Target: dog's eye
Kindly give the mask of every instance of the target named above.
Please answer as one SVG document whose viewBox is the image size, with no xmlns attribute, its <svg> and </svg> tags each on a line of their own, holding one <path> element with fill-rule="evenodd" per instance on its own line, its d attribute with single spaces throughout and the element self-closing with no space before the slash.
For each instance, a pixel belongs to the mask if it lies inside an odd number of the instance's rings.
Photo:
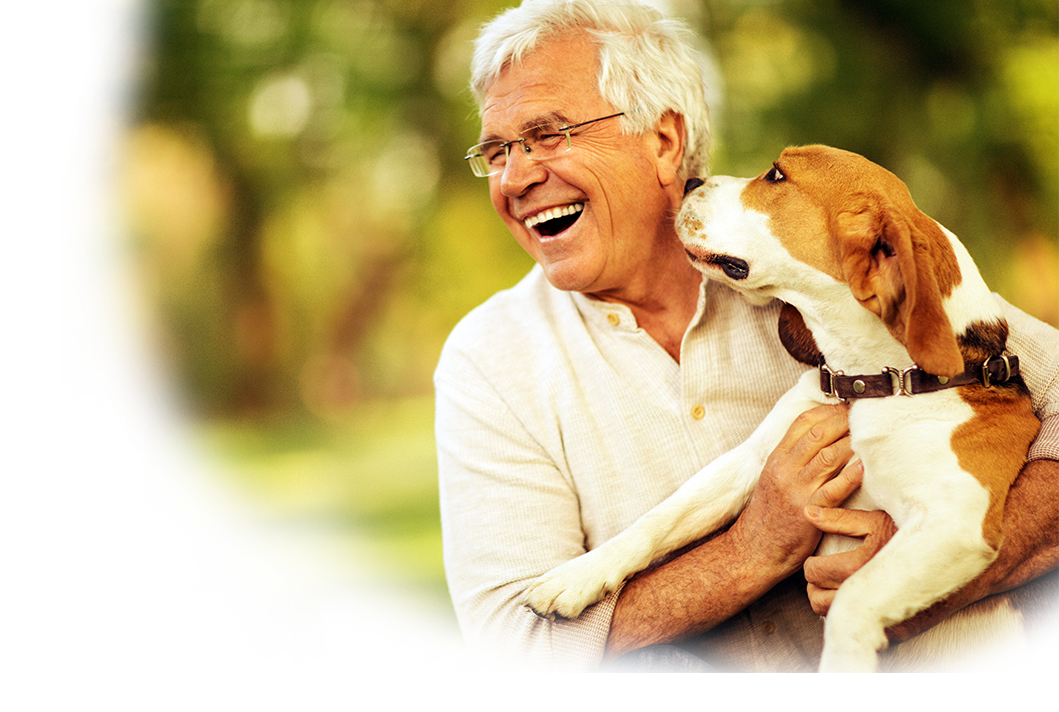
<svg viewBox="0 0 1059 712">
<path fill-rule="evenodd" d="M 778 183 L 786 180 L 786 176 L 779 167 L 777 163 L 773 163 L 773 168 L 769 170 L 764 177 L 765 180 L 772 183 Z"/>
</svg>

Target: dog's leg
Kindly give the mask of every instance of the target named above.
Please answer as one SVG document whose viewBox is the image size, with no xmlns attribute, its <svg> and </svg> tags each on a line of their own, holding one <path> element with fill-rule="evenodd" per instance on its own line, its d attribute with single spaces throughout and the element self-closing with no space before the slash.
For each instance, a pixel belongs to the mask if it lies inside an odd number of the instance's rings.
<svg viewBox="0 0 1059 712">
<path fill-rule="evenodd" d="M 631 575 L 646 568 L 656 559 L 712 532 L 731 519 L 743 507 L 754 485 L 763 463 L 750 448 L 741 446 L 723 456 L 698 473 L 673 495 L 638 519 L 631 527 L 598 547 L 557 567 L 534 582 L 526 593 L 525 603 L 541 616 L 575 618 L 588 606 L 599 601 Z"/>
<path fill-rule="evenodd" d="M 981 515 L 988 505 L 988 495 L 983 488 L 955 487 L 946 492 L 945 498 L 920 509 L 910 520 L 900 524 L 898 532 L 875 557 L 841 585 L 827 616 L 820 672 L 874 672 L 878 664 L 877 651 L 887 647 L 885 628 L 907 619 L 961 587 L 987 568 L 997 554 L 982 537 Z"/>
<path fill-rule="evenodd" d="M 799 414 L 819 402 L 813 397 L 819 391 L 816 373 L 811 371 L 808 379 L 804 378 L 784 396 L 748 440 L 711 463 L 655 508 L 646 513 L 625 531 L 592 550 L 555 568 L 532 584 L 525 595 L 525 603 L 538 614 L 550 618 L 573 618 L 614 590 L 629 576 L 644 569 L 658 558 L 710 534 L 735 517 L 745 504 L 758 479 L 765 460 Z"/>
</svg>

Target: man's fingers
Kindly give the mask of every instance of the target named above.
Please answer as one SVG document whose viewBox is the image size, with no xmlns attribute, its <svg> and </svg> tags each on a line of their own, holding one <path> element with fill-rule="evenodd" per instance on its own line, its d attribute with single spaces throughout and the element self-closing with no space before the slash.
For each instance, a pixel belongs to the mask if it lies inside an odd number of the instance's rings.
<svg viewBox="0 0 1059 712">
<path fill-rule="evenodd" d="M 883 511 L 866 511 L 833 507 L 824 507 L 814 504 L 809 504 L 805 509 L 805 514 L 812 524 L 823 532 L 853 537 L 865 537 L 881 529 L 887 529 L 884 519 L 889 521 L 889 516 Z"/>
<path fill-rule="evenodd" d="M 853 455 L 850 438 L 846 434 L 820 450 L 812 458 L 806 466 L 806 472 L 810 474 L 814 482 L 821 486 L 842 472 Z"/>
<path fill-rule="evenodd" d="M 810 505 L 805 510 L 811 523 L 822 531 L 853 537 L 863 537 L 863 542 L 850 551 L 823 556 L 811 556 L 804 562 L 803 569 L 809 588 L 809 595 L 814 611 L 821 615 L 825 615 L 833 597 L 833 591 L 874 556 L 896 532 L 896 527 L 888 514 L 882 511 L 866 511 L 826 508 Z"/>
<path fill-rule="evenodd" d="M 807 583 L 807 591 L 812 609 L 817 615 L 826 616 L 833 601 L 836 593 L 836 589 L 831 589 L 821 588 L 811 583 Z"/>
<path fill-rule="evenodd" d="M 814 453 L 819 449 L 832 444 L 848 435 L 848 407 L 841 405 L 836 406 L 819 406 L 803 413 L 805 423 L 799 423 L 800 419 L 792 426 L 796 431 L 807 425 L 799 437 L 800 444 L 810 453 Z"/>
<path fill-rule="evenodd" d="M 803 565 L 803 571 L 807 582 L 819 588 L 828 590 L 837 589 L 845 580 L 859 569 L 870 557 L 862 546 L 850 551 L 826 556 L 813 556 L 808 558 Z"/>
<path fill-rule="evenodd" d="M 863 462 L 858 459 L 846 465 L 838 475 L 821 486 L 810 498 L 809 503 L 818 507 L 829 508 L 838 507 L 858 489 L 863 480 Z"/>
<path fill-rule="evenodd" d="M 826 615 L 831 605 L 835 592 L 843 582 L 873 557 L 898 530 L 890 516 L 885 511 L 865 511 L 838 507 L 862 484 L 863 466 L 857 461 L 845 467 L 839 475 L 818 489 L 805 508 L 805 515 L 810 523 L 820 531 L 864 540 L 850 551 L 823 556 L 810 556 L 802 566 L 808 586 L 807 590 L 812 608 L 819 615 Z"/>
<path fill-rule="evenodd" d="M 798 416 L 770 457 L 768 467 L 773 464 L 796 478 L 802 487 L 811 487 L 813 491 L 837 474 L 853 455 L 848 434 L 848 409 L 844 406 L 818 406 L 804 412 Z"/>
<path fill-rule="evenodd" d="M 800 414 L 791 425 L 781 442 L 778 449 L 788 451 L 800 457 L 802 467 L 813 459 L 820 450 L 848 435 L 848 407 L 839 405 L 833 406 L 816 406 Z"/>
</svg>

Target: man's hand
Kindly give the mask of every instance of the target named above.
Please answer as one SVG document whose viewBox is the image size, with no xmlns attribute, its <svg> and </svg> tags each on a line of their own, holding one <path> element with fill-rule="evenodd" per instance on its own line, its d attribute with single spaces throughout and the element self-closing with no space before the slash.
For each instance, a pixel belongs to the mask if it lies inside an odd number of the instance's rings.
<svg viewBox="0 0 1059 712">
<path fill-rule="evenodd" d="M 885 511 L 866 511 L 838 508 L 861 485 L 863 477 L 863 465 L 859 459 L 846 467 L 840 475 L 827 483 L 815 493 L 805 511 L 807 519 L 822 532 L 864 539 L 860 545 L 847 552 L 825 556 L 812 556 L 807 559 L 803 568 L 808 584 L 807 588 L 811 606 L 816 614 L 826 616 L 839 586 L 878 552 L 896 532 L 896 526 Z"/>
<path fill-rule="evenodd" d="M 816 548 L 822 532 L 805 517 L 805 508 L 825 485 L 842 471 L 852 455 L 848 433 L 847 406 L 828 406 L 813 407 L 797 418 L 766 462 L 759 481 L 746 507 L 729 531 L 738 538 L 747 556 L 755 557 L 767 569 L 774 569 L 784 576 L 796 570 Z"/>
</svg>

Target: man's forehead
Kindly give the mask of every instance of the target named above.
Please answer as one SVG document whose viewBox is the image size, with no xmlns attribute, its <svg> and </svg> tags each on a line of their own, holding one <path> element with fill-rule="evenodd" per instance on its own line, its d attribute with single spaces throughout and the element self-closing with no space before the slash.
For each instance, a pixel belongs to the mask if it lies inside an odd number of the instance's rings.
<svg viewBox="0 0 1059 712">
<path fill-rule="evenodd" d="M 506 65 L 484 92 L 482 139 L 508 138 L 529 128 L 552 122 L 578 122 L 592 117 L 581 116 L 603 100 L 599 95 L 596 77 L 598 47 L 589 39 L 578 35 L 557 38 L 545 43 L 515 63 Z"/>
</svg>

